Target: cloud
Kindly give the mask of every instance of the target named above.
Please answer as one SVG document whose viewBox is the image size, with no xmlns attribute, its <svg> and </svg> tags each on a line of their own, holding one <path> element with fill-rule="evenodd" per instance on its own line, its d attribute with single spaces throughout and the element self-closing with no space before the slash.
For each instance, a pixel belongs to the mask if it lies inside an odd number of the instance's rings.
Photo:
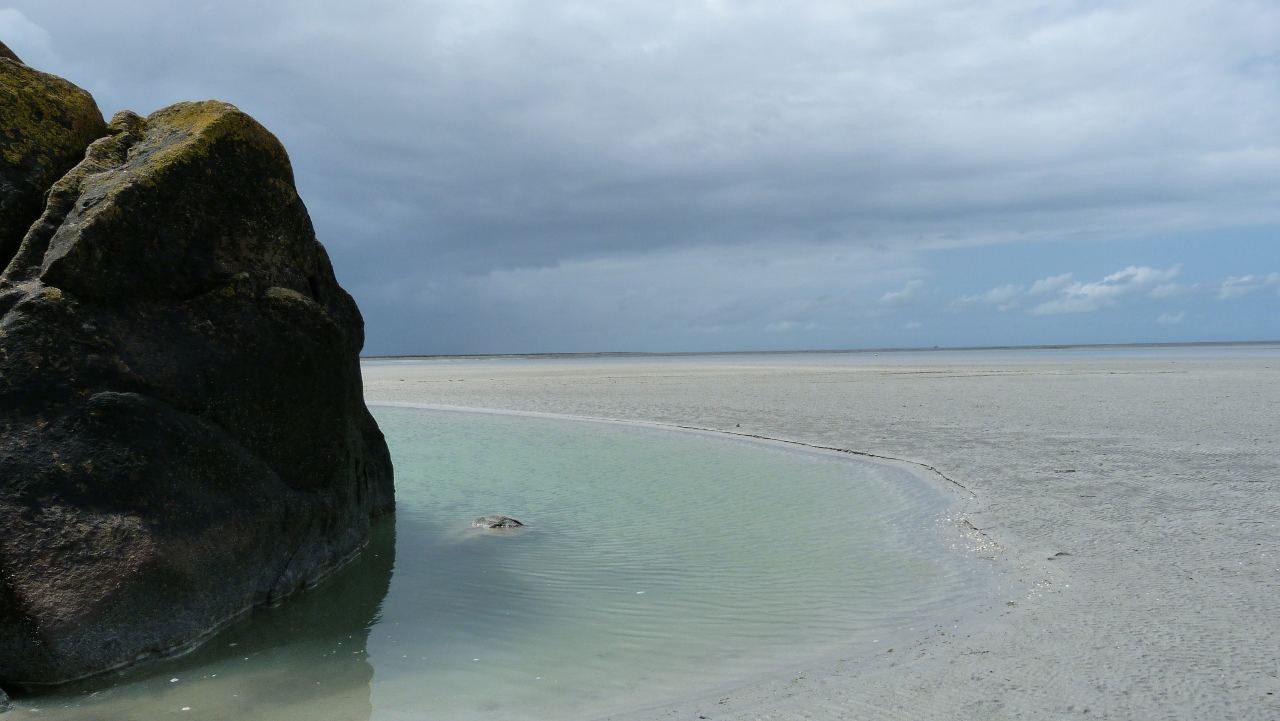
<svg viewBox="0 0 1280 721">
<path fill-rule="evenodd" d="M 1001 311 L 1008 311 L 1016 308 L 1028 301 L 1033 301 L 1037 298 L 1061 292 L 1065 288 L 1071 285 L 1074 277 L 1072 273 L 1066 273 L 1042 279 L 1032 284 L 1029 288 L 1022 285 L 1010 284 L 994 288 L 982 294 L 962 296 L 952 303 L 953 309 L 973 304 L 994 305 Z"/>
<path fill-rule="evenodd" d="M 1222 281 L 1185 284 L 1170 282 L 1182 272 L 1182 264 L 1166 269 L 1144 266 L 1130 266 L 1098 281 L 1086 283 L 1075 280 L 1071 273 L 1048 277 L 1027 286 L 1011 284 L 996 287 L 982 294 L 961 296 L 950 304 L 954 311 L 975 304 L 994 306 L 1003 311 L 1026 305 L 1032 305 L 1026 312 L 1032 315 L 1051 315 L 1094 312 L 1104 308 L 1117 306 L 1124 298 L 1142 295 L 1157 301 L 1213 294 L 1220 300 L 1235 299 L 1265 288 L 1275 287 L 1280 294 L 1280 273 L 1231 276 Z M 1156 321 L 1162 325 L 1177 325 L 1186 317 L 1183 311 L 1163 313 Z"/>
<path fill-rule="evenodd" d="M 681 337 L 687 328 L 761 331 L 769 325 L 843 316 L 860 303 L 888 311 L 900 300 L 875 304 L 881 282 L 852 271 L 841 286 L 818 259 L 862 252 L 922 253 L 924 249 L 1052 239 L 1102 239 L 1280 222 L 1280 123 L 1280 95 L 1275 92 L 1275 38 L 1280 35 L 1280 5 L 1272 0 L 1048 3 L 1016 0 L 900 0 L 896 2 L 619 0 L 595 5 L 569 0 L 373 0 L 223 0 L 212 5 L 161 0 L 10 0 L 0 15 L 0 36 L 29 62 L 42 63 L 93 92 L 106 114 L 127 107 L 144 113 L 181 100 L 214 97 L 235 103 L 261 120 L 286 143 L 304 199 L 341 279 L 365 309 L 372 350 L 464 351 L 510 333 L 511 347 L 555 347 L 560 326 L 514 320 L 573 312 L 582 325 L 574 347 L 617 346 L 616 327 L 643 322 L 658 337 Z M 652 273 L 673 258 L 723 258 L 686 281 L 715 288 L 718 295 L 678 289 L 692 304 L 685 313 L 643 288 L 671 286 Z M 1057 300 L 1069 277 L 986 306 L 1025 308 Z M 814 265 L 777 276 L 737 260 L 757 259 L 765 246 L 776 269 L 790 254 Z M 524 309 L 502 305 L 518 284 L 527 283 Z M 442 333 L 431 314 L 476 328 Z M 568 269 L 589 269 L 608 284 L 568 278 Z M 1105 303 L 1101 295 L 1065 298 L 1080 307 Z M 539 283 L 569 282 L 574 307 L 561 305 L 568 293 Z M 794 281 L 805 273 L 822 278 L 811 285 Z M 383 302 L 398 293 L 413 303 Z"/>
<path fill-rule="evenodd" d="M 886 293 L 876 301 L 878 305 L 894 307 L 914 304 L 925 296 L 925 284 L 923 280 L 912 280 L 905 283 L 904 287 L 900 290 Z"/>
<path fill-rule="evenodd" d="M 912 330 L 921 328 L 923 324 L 917 321 L 913 321 L 905 324 L 901 327 L 905 330 Z"/>
<path fill-rule="evenodd" d="M 1047 278 L 1037 281 L 1033 284 L 1028 292 L 1029 296 L 1039 296 L 1057 293 L 1072 283 L 1074 277 L 1072 273 L 1065 273 L 1060 275 Z"/>
<path fill-rule="evenodd" d="M 1280 287 L 1280 273 L 1272 273 L 1265 276 L 1246 275 L 1242 277 L 1229 277 L 1219 285 L 1217 297 L 1221 300 L 1227 300 L 1240 297 L 1269 286 L 1275 286 Z"/>
<path fill-rule="evenodd" d="M 1166 270 L 1134 265 L 1107 276 L 1100 281 L 1088 283 L 1075 281 L 1072 272 L 1040 279 L 1029 287 L 1013 284 L 996 287 L 982 294 L 961 296 L 951 303 L 953 309 L 974 304 L 994 305 L 1002 311 L 1013 309 L 1025 303 L 1036 303 L 1027 312 L 1034 315 L 1093 312 L 1102 308 L 1116 305 L 1121 298 L 1155 286 L 1149 294 L 1153 297 L 1169 297 L 1182 287 L 1166 283 L 1180 273 L 1181 264 Z"/>
<path fill-rule="evenodd" d="M 694 248 L 628 256 L 565 261 L 549 267 L 503 269 L 481 274 L 423 275 L 404 282 L 352 288 L 366 298 L 361 311 L 398 319 L 369 329 L 370 344 L 380 353 L 412 353 L 419 335 L 430 335 L 441 352 L 514 352 L 615 350 L 670 351 L 758 349 L 806 347 L 856 347 L 867 344 L 876 321 L 871 311 L 894 312 L 877 304 L 886 277 L 907 277 L 920 270 L 910 265 L 912 258 L 895 253 L 754 245 L 748 248 Z"/>
<path fill-rule="evenodd" d="M 26 17 L 48 29 L 74 80 L 95 90 L 104 109 L 149 110 L 176 100 L 215 96 L 249 109 L 286 141 L 319 228 L 348 272 L 363 277 L 411 275 L 424 266 L 489 270 L 667 248 L 788 241 L 949 245 L 1029 238 L 1094 237 L 1280 220 L 1280 127 L 1252 119 L 1280 114 L 1271 61 L 1280 8 L 1268 1 L 1040 5 L 1011 0 L 927 0 L 841 5 L 818 0 L 688 3 L 671 0 L 623 0 L 587 10 L 575 1 L 382 0 L 356 5 L 336 0 L 225 0 L 214 13 L 200 4 L 160 0 L 10 0 Z"/>
<path fill-rule="evenodd" d="M 1188 286 L 1172 283 L 1157 285 L 1148 295 L 1154 299 L 1166 299 L 1176 297 L 1184 294 L 1192 290 Z"/>
<path fill-rule="evenodd" d="M 1116 305 L 1123 296 L 1132 294 L 1170 280 L 1180 272 L 1181 265 L 1166 270 L 1132 266 L 1106 277 L 1101 281 L 1089 283 L 1074 282 L 1058 289 L 1056 298 L 1040 303 L 1028 312 L 1037 315 L 1047 315 L 1063 313 L 1080 313 L 1097 311 L 1102 308 Z"/>
<path fill-rule="evenodd" d="M 984 294 L 962 296 L 952 303 L 953 308 L 974 304 L 995 305 L 1002 311 L 1010 310 L 1018 306 L 1020 297 L 1027 290 L 1025 286 L 1011 284 L 991 289 Z"/>
</svg>

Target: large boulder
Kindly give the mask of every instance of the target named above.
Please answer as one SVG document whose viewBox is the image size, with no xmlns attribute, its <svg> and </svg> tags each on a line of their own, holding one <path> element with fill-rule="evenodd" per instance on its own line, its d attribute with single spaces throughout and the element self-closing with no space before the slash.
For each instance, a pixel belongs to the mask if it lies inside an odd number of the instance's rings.
<svg viewBox="0 0 1280 721">
<path fill-rule="evenodd" d="M 356 555 L 367 541 L 371 519 L 394 510 L 392 469 L 385 441 L 363 402 L 358 355 L 363 343 L 363 322 L 354 301 L 339 285 L 295 187 L 287 153 L 272 133 L 231 105 L 213 101 L 173 105 L 147 117 L 120 112 L 77 164 L 51 187 L 41 217 L 28 229 L 0 284 L 0 687 L 35 692 L 189 651 L 256 606 L 272 605 L 327 576 Z"/>
<path fill-rule="evenodd" d="M 7 264 L 14 255 L 27 230 L 43 211 L 45 194 L 54 183 L 82 159 L 88 144 L 108 133 L 101 114 L 89 93 L 61 78 L 29 68 L 6 46 L 0 43 L 0 268 Z"/>
</svg>

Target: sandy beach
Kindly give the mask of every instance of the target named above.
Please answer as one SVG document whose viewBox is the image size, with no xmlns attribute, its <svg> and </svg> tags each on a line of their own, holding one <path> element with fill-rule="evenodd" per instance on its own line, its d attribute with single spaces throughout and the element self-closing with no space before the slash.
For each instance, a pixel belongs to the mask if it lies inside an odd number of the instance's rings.
<svg viewBox="0 0 1280 721">
<path fill-rule="evenodd" d="M 368 401 L 408 402 L 675 424 L 864 452 L 926 464 L 953 482 L 955 546 L 991 564 L 1012 591 L 950 625 L 920 632 L 894 650 L 803 668 L 772 681 L 639 714 L 642 719 L 1049 718 L 1275 719 L 1280 713 L 1280 346 L 649 357 L 366 360 L 363 368 Z"/>
</svg>

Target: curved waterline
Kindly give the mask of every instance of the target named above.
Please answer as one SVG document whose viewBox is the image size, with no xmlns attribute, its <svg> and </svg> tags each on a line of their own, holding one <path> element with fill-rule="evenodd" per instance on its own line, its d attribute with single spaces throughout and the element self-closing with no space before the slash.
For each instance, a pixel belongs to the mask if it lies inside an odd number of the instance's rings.
<svg viewBox="0 0 1280 721">
<path fill-rule="evenodd" d="M 482 413 L 563 420 L 605 423 L 680 430 L 729 436 L 753 440 L 784 444 L 815 450 L 839 453 L 867 459 L 904 464 L 925 470 L 976 499 L 976 494 L 967 487 L 943 473 L 933 465 L 920 461 L 835 446 L 829 446 L 738 431 L 666 422 L 581 416 L 540 412 L 396 401 L 371 401 L 366 404 L 372 407 L 392 407 L 447 411 Z"/>
<path fill-rule="evenodd" d="M 903 466 L 753 439 L 634 423 L 603 423 L 525 414 L 461 413 L 400 406 L 375 406 L 397 464 L 398 517 L 379 526 L 365 558 L 317 591 L 247 621 L 185 660 L 88 695 L 42 700 L 42 716 L 71 718 L 147 718 L 188 708 L 192 718 L 297 719 L 503 718 L 592 718 L 742 685 L 813 661 L 850 655 L 954 613 L 981 594 L 982 571 L 948 548 L 937 527 L 951 499 Z M 515 516 L 530 525 L 522 534 L 484 534 L 469 528 L 470 519 L 492 512 Z"/>
</svg>

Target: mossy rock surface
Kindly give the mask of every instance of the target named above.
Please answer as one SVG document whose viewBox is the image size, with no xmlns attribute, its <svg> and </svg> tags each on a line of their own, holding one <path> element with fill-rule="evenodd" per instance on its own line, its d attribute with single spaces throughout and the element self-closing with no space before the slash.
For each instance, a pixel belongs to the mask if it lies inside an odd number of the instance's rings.
<svg viewBox="0 0 1280 721">
<path fill-rule="evenodd" d="M 371 519 L 394 509 L 391 461 L 382 435 L 363 402 L 359 363 L 364 325 L 354 301 L 339 285 L 296 189 L 287 153 L 273 134 L 232 105 L 211 101 L 177 104 L 146 117 L 120 112 L 77 164 L 51 187 L 43 212 L 0 279 L 0 650 L 0 686 L 34 693 L 185 652 L 256 606 L 273 604 L 324 577 L 359 552 L 369 533 Z"/>
<path fill-rule="evenodd" d="M 8 48 L 0 43 L 0 269 L 8 263 L 31 224 L 39 217 L 44 205 L 44 195 L 55 182 L 82 159 L 89 144 L 108 133 L 98 106 L 88 93 L 63 79 L 28 67 Z"/>
</svg>

